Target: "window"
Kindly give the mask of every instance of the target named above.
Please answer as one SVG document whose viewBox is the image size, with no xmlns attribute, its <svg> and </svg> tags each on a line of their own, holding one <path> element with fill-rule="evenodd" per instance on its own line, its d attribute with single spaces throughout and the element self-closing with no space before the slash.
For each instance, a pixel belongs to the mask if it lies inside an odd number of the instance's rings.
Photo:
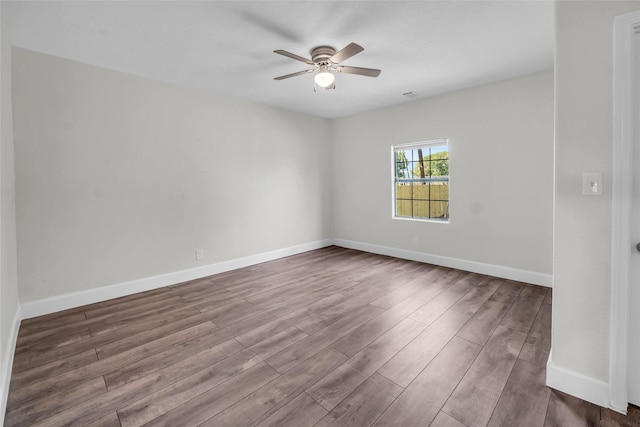
<svg viewBox="0 0 640 427">
<path fill-rule="evenodd" d="M 394 170 L 393 188 L 394 194 L 394 218 L 402 218 L 448 222 L 449 218 L 449 159 L 448 140 L 444 139 L 410 144 L 396 145 L 392 147 Z"/>
</svg>

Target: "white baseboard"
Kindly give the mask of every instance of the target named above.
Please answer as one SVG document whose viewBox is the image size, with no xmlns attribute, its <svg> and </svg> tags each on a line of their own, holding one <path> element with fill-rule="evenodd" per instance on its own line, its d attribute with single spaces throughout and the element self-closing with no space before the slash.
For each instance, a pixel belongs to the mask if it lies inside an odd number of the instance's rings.
<svg viewBox="0 0 640 427">
<path fill-rule="evenodd" d="M 529 283 L 550 287 L 552 282 L 551 275 L 441 256 L 342 239 L 327 239 L 308 243 L 190 269 L 144 278 L 89 290 L 21 303 L 21 314 L 23 319 L 44 315 L 84 305 L 155 289 L 269 261 L 332 245 L 401 258 L 434 264 Z"/>
<path fill-rule="evenodd" d="M 88 290 L 22 303 L 21 308 L 22 318 L 27 319 L 97 302 L 155 289 L 269 261 L 332 245 L 401 258 L 434 264 L 514 280 L 550 287 L 552 282 L 551 275 L 458 259 L 365 243 L 341 239 L 326 239 L 299 245 L 190 269 L 144 278 Z"/>
<path fill-rule="evenodd" d="M 460 259 L 447 257 L 414 251 L 372 244 L 341 239 L 333 239 L 333 243 L 337 246 L 405 259 L 433 264 L 462 270 L 487 275 L 548 287 L 552 287 L 552 275 L 496 265 L 482 263 Z"/>
<path fill-rule="evenodd" d="M 11 374 L 13 363 L 17 339 L 19 329 L 21 320 L 21 308 L 18 306 L 12 320 L 10 332 L 7 344 L 6 342 L 5 352 L 0 369 L 0 427 L 4 426 L 4 416 L 6 412 L 6 407 L 8 398 Z"/>
<path fill-rule="evenodd" d="M 546 385 L 552 388 L 606 408 L 610 408 L 609 395 L 609 384 L 603 381 L 598 380 L 559 366 L 554 363 L 552 357 L 552 352 L 550 352 L 546 372 Z"/>
<path fill-rule="evenodd" d="M 273 260 L 321 248 L 332 245 L 332 239 L 325 239 L 285 248 L 199 267 L 135 280 L 103 287 L 22 303 L 21 308 L 22 318 L 27 319 L 97 302 L 155 289 L 188 281 Z"/>
</svg>

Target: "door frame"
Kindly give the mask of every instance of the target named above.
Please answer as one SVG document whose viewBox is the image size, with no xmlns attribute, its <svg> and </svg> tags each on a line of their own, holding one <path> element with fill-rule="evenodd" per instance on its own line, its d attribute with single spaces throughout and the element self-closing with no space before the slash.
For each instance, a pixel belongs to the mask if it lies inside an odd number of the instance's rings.
<svg viewBox="0 0 640 427">
<path fill-rule="evenodd" d="M 631 239 L 632 185 L 633 173 L 632 151 L 633 143 L 633 83 L 640 84 L 640 79 L 634 80 L 632 54 L 635 34 L 634 27 L 640 25 L 640 11 L 614 17 L 613 112 L 612 210 L 611 282 L 609 368 L 609 386 L 610 408 L 626 414 L 628 403 L 628 389 L 627 374 L 628 364 L 629 314 L 630 264 L 635 248 Z"/>
</svg>

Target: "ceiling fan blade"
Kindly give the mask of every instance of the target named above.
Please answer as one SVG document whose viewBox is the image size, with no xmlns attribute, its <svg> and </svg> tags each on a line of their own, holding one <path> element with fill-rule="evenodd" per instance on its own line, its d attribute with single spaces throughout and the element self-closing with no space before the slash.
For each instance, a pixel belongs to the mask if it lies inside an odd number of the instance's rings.
<svg viewBox="0 0 640 427">
<path fill-rule="evenodd" d="M 335 64 L 340 63 L 351 57 L 365 50 L 361 46 L 355 43 L 351 43 L 345 47 L 333 55 L 333 56 L 328 59 Z"/>
<path fill-rule="evenodd" d="M 343 66 L 339 66 L 335 68 L 337 71 L 350 74 L 354 74 L 372 77 L 377 77 L 382 71 L 378 69 L 374 69 L 359 67 Z"/>
<path fill-rule="evenodd" d="M 297 76 L 301 75 L 315 71 L 315 69 L 307 69 L 309 70 L 305 70 L 297 72 L 290 74 L 277 77 L 274 78 L 274 80 L 281 80 Z"/>
<path fill-rule="evenodd" d="M 276 50 L 273 52 L 305 63 L 309 65 L 315 65 L 314 62 L 309 59 L 307 59 L 298 55 L 282 50 Z"/>
</svg>

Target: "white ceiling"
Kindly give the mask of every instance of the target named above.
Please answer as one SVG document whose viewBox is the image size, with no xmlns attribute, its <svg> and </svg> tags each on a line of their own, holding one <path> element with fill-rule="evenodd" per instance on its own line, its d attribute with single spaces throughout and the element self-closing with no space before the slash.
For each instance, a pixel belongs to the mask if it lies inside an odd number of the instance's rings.
<svg viewBox="0 0 640 427">
<path fill-rule="evenodd" d="M 327 118 L 333 118 L 409 101 L 402 93 L 410 92 L 428 96 L 553 68 L 554 34 L 554 6 L 552 1 L 297 1 L 4 1 L 13 45 L 90 64 L 191 87 L 210 90 L 235 97 Z M 336 90 L 314 92 L 313 75 L 309 74 L 281 81 L 272 78 L 309 68 L 305 64 L 273 53 L 277 48 L 308 57 L 311 48 L 324 44 L 340 49 L 351 42 L 359 43 L 366 50 L 345 61 L 345 65 L 383 69 L 379 78 L 342 74 L 336 76 Z"/>
</svg>

